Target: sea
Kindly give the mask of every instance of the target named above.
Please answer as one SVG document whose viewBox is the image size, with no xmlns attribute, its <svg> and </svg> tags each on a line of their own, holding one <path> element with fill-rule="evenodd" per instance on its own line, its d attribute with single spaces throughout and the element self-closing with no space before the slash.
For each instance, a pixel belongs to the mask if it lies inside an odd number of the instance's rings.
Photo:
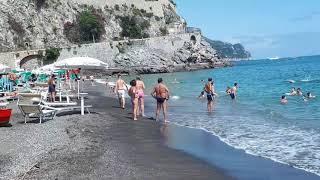
<svg viewBox="0 0 320 180">
<path fill-rule="evenodd" d="M 169 117 L 170 123 L 191 128 L 201 129 L 212 134 L 231 147 L 242 150 L 247 154 L 265 158 L 316 174 L 320 176 L 320 56 L 288 58 L 274 60 L 255 60 L 235 62 L 233 67 L 188 72 L 148 75 L 142 77 L 147 86 L 147 95 L 151 92 L 152 86 L 156 84 L 157 78 L 162 77 L 172 93 L 169 103 Z M 206 107 L 206 100 L 197 99 L 203 88 L 202 80 L 206 81 L 209 77 L 214 79 L 216 91 L 219 95 L 214 102 L 214 109 L 213 113 L 208 113 Z M 289 93 L 293 87 L 302 89 L 303 93 L 311 92 L 317 98 L 306 101 L 300 96 L 288 96 L 288 105 L 279 104 L 281 96 Z M 232 86 L 236 81 L 239 85 L 238 98 L 234 101 L 225 93 L 226 87 Z M 146 105 L 147 116 L 154 116 L 154 106 Z M 154 104 L 154 100 L 148 95 L 147 104 Z"/>
</svg>

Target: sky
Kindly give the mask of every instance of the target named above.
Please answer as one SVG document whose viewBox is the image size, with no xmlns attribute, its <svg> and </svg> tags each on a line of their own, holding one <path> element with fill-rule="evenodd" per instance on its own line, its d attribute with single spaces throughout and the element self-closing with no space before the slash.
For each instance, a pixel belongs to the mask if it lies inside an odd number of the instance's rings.
<svg viewBox="0 0 320 180">
<path fill-rule="evenodd" d="M 262 58 L 277 57 L 292 57 L 312 55 L 320 55 L 320 0 L 174 0 L 176 1 L 179 14 L 186 19 L 188 26 L 201 28 L 203 35 L 211 39 L 225 41 L 233 43 L 242 43 L 246 49 L 250 51 L 253 57 L 257 59 Z"/>
</svg>

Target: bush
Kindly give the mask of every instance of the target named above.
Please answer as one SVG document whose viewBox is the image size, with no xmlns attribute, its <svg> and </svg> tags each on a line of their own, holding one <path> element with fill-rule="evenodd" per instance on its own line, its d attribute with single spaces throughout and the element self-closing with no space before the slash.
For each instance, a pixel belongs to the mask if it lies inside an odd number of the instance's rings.
<svg viewBox="0 0 320 180">
<path fill-rule="evenodd" d="M 64 33 L 66 37 L 70 42 L 75 43 L 80 43 L 80 32 L 78 24 L 67 21 L 64 25 Z"/>
<path fill-rule="evenodd" d="M 20 37 L 25 35 L 25 30 L 22 25 L 22 23 L 20 23 L 15 19 L 11 16 L 8 16 L 8 23 L 11 29 L 20 36 Z"/>
<path fill-rule="evenodd" d="M 169 33 L 166 27 L 160 27 L 159 29 L 160 31 L 162 36 L 165 36 L 169 34 Z"/>
<path fill-rule="evenodd" d="M 120 9 L 120 7 L 117 3 L 114 7 L 116 11 L 119 11 Z"/>
<path fill-rule="evenodd" d="M 46 1 L 47 0 L 34 0 L 35 5 L 38 11 L 40 9 L 45 5 Z"/>
<path fill-rule="evenodd" d="M 46 64 L 50 64 L 56 61 L 60 55 L 60 49 L 56 48 L 49 48 L 51 49 L 46 49 L 44 58 L 43 59 L 44 63 Z"/>
<path fill-rule="evenodd" d="M 155 16 L 155 20 L 158 21 L 162 20 L 161 19 L 159 16 Z"/>
<path fill-rule="evenodd" d="M 132 38 L 139 39 L 150 36 L 148 34 L 144 32 L 146 29 L 150 27 L 150 23 L 146 20 L 139 21 L 136 17 L 124 16 L 125 17 L 120 17 L 121 21 L 120 25 L 122 28 L 121 36 L 123 37 L 127 37 Z"/>
</svg>

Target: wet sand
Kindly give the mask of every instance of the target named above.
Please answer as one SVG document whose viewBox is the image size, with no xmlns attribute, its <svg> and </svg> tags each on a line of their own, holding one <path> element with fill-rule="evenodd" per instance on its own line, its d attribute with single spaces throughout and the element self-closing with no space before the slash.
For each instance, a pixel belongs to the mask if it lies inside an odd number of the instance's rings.
<svg viewBox="0 0 320 180">
<path fill-rule="evenodd" d="M 165 145 L 166 141 L 166 131 L 167 127 L 153 121 L 145 119 L 135 122 L 130 119 L 131 116 L 128 110 L 123 110 L 118 108 L 117 101 L 113 98 L 109 98 L 104 87 L 99 85 L 93 87 L 88 85 L 85 91 L 90 93 L 90 97 L 86 100 L 86 104 L 91 104 L 95 107 L 92 109 L 93 113 L 85 116 L 79 116 L 77 112 L 67 115 L 60 115 L 56 119 L 39 124 L 32 123 L 22 124 L 23 119 L 15 108 L 14 115 L 12 123 L 13 127 L 0 129 L 0 136 L 4 137 L 1 141 L 0 156 L 2 160 L 0 162 L 0 179 L 120 179 L 232 179 L 225 175 L 222 171 L 206 162 L 189 155 L 181 151 L 169 148 Z"/>
</svg>

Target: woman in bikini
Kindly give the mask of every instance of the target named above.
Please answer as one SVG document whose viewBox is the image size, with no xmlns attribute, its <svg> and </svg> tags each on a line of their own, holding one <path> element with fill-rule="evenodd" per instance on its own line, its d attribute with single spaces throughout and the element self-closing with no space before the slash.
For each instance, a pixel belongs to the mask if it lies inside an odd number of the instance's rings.
<svg viewBox="0 0 320 180">
<path fill-rule="evenodd" d="M 144 117 L 145 116 L 144 111 L 144 98 L 145 94 L 144 96 L 145 85 L 143 81 L 142 81 L 140 77 L 137 77 L 136 80 L 136 86 L 138 93 L 138 102 L 139 106 L 137 107 L 139 108 L 138 113 L 142 113 L 140 114 Z"/>
<path fill-rule="evenodd" d="M 133 120 L 136 121 L 137 121 L 138 109 L 138 103 L 139 99 L 137 87 L 136 88 L 137 83 L 136 80 L 132 80 L 130 83 L 131 86 L 128 92 L 128 93 L 131 98 L 132 108 Z"/>
</svg>

